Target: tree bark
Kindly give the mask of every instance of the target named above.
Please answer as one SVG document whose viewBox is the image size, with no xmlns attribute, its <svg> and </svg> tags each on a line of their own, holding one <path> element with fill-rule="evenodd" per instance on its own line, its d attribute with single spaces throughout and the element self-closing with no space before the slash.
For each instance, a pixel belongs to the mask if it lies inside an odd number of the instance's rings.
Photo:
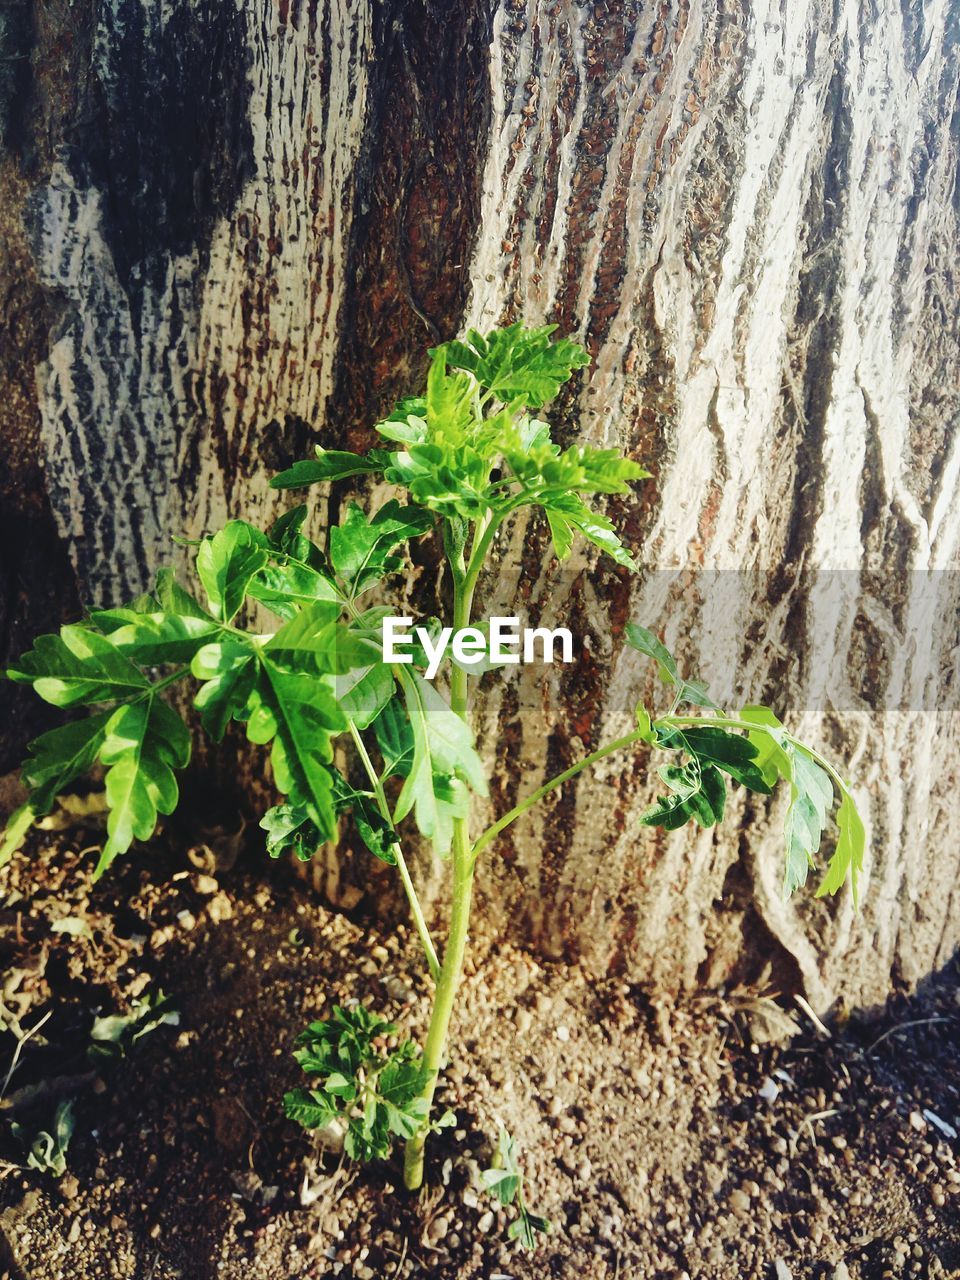
<svg viewBox="0 0 960 1280">
<path fill-rule="evenodd" d="M 285 501 L 267 489 L 268 476 L 316 443 L 365 448 L 375 415 L 420 378 L 426 346 L 470 326 L 552 321 L 585 344 L 594 361 L 557 408 L 564 436 L 620 447 L 655 472 L 632 500 L 609 505 L 645 568 L 635 580 L 581 550 L 560 569 L 535 518 L 504 537 L 481 606 L 571 627 L 584 646 L 576 664 L 484 680 L 477 730 L 497 770 L 490 811 L 500 810 L 628 725 L 637 696 L 655 697 L 651 674 L 622 643 L 628 618 L 657 629 L 724 697 L 766 701 L 841 760 L 867 813 L 870 841 L 863 905 L 781 899 L 780 804 L 738 800 L 720 832 L 661 834 L 636 825 L 651 792 L 647 758 L 612 759 L 518 824 L 487 861 L 478 883 L 482 911 L 544 952 L 663 989 L 724 981 L 802 987 L 816 1003 L 873 1001 L 946 961 L 958 941 L 958 644 L 960 345 L 957 299 L 959 23 L 947 0 L 798 0 L 794 3 L 489 0 L 278 0 L 73 3 L 7 5 L 0 110 L 4 127 L 0 433 L 6 457 L 0 500 L 4 645 L 8 656 L 79 607 L 139 593 L 160 564 L 188 560 L 169 538 L 211 531 L 230 515 L 266 522 Z M 7 693 L 4 756 L 11 768 L 36 722 L 32 707 Z M 334 898 L 371 871 L 325 853 L 318 874 Z M 434 593 L 434 567 L 422 562 L 407 589 L 416 603 Z M 319 503 L 318 529 L 345 496 L 336 491 Z"/>
</svg>

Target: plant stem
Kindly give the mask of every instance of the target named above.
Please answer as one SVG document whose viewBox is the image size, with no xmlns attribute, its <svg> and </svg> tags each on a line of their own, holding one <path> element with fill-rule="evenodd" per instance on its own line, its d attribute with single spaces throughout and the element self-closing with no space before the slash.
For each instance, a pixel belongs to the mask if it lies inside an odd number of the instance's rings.
<svg viewBox="0 0 960 1280">
<path fill-rule="evenodd" d="M 443 1059 L 450 1019 L 461 976 L 470 918 L 473 880 L 473 861 L 469 837 L 469 807 L 466 816 L 454 819 L 452 838 L 453 881 L 450 928 L 439 977 L 423 1055 L 424 1066 L 430 1075 L 421 1096 L 427 1104 L 422 1127 L 405 1145 L 404 1184 L 410 1190 L 416 1190 L 423 1184 L 424 1148 L 430 1125 L 430 1111 Z M 461 565 L 453 565 L 454 575 L 453 625 L 455 630 L 469 625 L 474 591 L 479 570 L 494 527 L 490 524 L 476 543 L 465 574 Z M 467 672 L 455 664 L 451 673 L 451 709 L 463 719 L 467 719 L 469 702 Z"/>
<path fill-rule="evenodd" d="M 545 783 L 485 830 L 473 846 L 471 857 L 474 863 L 482 851 L 507 827 L 541 799 L 579 773 L 611 754 L 642 740 L 642 735 L 636 731 L 618 739 L 595 751 Z"/>
<path fill-rule="evenodd" d="M 393 841 L 391 848 L 419 937 L 423 946 L 431 976 L 437 981 L 440 975 L 440 963 L 427 926 L 419 900 L 403 855 L 399 841 Z M 391 813 L 381 780 L 375 768 L 355 723 L 348 718 L 348 726 L 359 756 L 373 788 L 378 808 L 385 820 L 392 825 Z"/>
<path fill-rule="evenodd" d="M 429 1129 L 429 1114 L 444 1056 L 444 1051 L 451 1015 L 461 976 L 468 931 L 472 897 L 473 871 L 465 820 L 461 820 L 459 833 L 455 828 L 453 835 L 454 882 L 450 929 L 439 978 L 423 1056 L 424 1066 L 430 1075 L 422 1096 L 428 1105 L 422 1128 L 405 1144 L 404 1183 L 409 1190 L 416 1190 L 423 1184 L 424 1148 Z"/>
</svg>

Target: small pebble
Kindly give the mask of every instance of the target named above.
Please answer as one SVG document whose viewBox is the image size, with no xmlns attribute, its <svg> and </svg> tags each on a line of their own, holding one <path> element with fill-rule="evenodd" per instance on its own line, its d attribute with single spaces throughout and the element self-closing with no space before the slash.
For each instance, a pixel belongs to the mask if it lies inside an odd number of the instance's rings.
<svg viewBox="0 0 960 1280">
<path fill-rule="evenodd" d="M 728 1198 L 729 1207 L 736 1213 L 746 1213 L 750 1211 L 751 1207 L 750 1197 L 741 1189 L 735 1189 L 730 1194 Z"/>
</svg>

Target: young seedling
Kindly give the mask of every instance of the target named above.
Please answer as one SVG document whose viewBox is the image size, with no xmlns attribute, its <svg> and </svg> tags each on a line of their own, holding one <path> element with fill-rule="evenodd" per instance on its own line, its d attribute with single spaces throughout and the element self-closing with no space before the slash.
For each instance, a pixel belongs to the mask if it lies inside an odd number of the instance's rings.
<svg viewBox="0 0 960 1280">
<path fill-rule="evenodd" d="M 165 1025 L 175 1026 L 179 1025 L 180 1016 L 161 989 L 134 1000 L 129 1013 L 100 1016 L 95 1019 L 90 1032 L 90 1044 L 87 1050 L 88 1058 L 93 1062 L 118 1060 L 127 1057 L 141 1039 Z"/>
<path fill-rule="evenodd" d="M 610 521 L 585 501 L 593 495 L 624 494 L 648 473 L 613 449 L 557 445 L 540 410 L 588 357 L 573 341 L 552 339 L 553 325 L 530 330 L 517 325 L 434 348 L 423 395 L 402 401 L 375 429 L 386 444 L 363 455 L 322 448 L 273 480 L 285 490 L 367 475 L 380 478 L 402 494 L 369 512 L 353 502 L 320 547 L 306 535 L 307 506 L 291 508 L 266 532 L 237 519 L 198 545 L 199 599 L 162 571 L 151 594 L 41 637 L 8 674 L 60 708 L 90 707 L 89 715 L 38 737 L 23 770 L 31 796 L 10 821 L 0 861 L 18 847 L 33 820 L 49 811 L 59 793 L 98 761 L 106 768 L 107 836 L 95 874 L 99 875 L 178 803 L 176 773 L 190 758 L 190 731 L 165 700 L 165 690 L 189 677 L 200 683 L 194 702 L 207 733 L 219 741 L 231 719 L 242 724 L 251 742 L 269 747 L 274 783 L 285 799 L 262 819 L 273 857 L 291 849 L 304 860 L 337 835 L 341 818 L 350 813 L 356 833 L 374 856 L 397 869 L 435 986 L 429 1029 L 419 1054 L 407 1042 L 389 1053 L 374 1043 L 390 1032 L 358 1011 L 310 1026 L 298 1055 L 315 1087 L 287 1095 L 289 1113 L 312 1128 L 336 1116 L 346 1123 L 350 1146 L 359 1159 L 385 1155 L 394 1139 L 405 1140 L 405 1184 L 415 1190 L 423 1180 L 425 1142 L 464 958 L 476 861 L 522 813 L 575 775 L 611 754 L 637 748 L 668 754 L 658 773 L 666 790 L 641 821 L 672 830 L 690 821 L 710 827 L 723 816 L 728 780 L 765 794 L 781 779 L 788 783 L 785 892 L 802 885 L 817 853 L 836 787 L 838 839 L 819 892 L 836 892 L 849 875 L 855 893 L 865 833 L 848 788 L 830 764 L 791 734 L 766 707 L 749 706 L 729 717 L 714 705 L 704 685 L 683 679 L 674 658 L 648 629 L 631 625 L 624 641 L 654 660 L 673 697 L 664 715 L 638 704 L 635 726 L 544 784 L 478 834 L 471 833 L 471 798 L 489 791 L 470 723 L 471 660 L 484 657 L 485 632 L 472 630 L 474 597 L 486 560 L 502 527 L 524 506 L 543 512 L 559 559 L 582 537 L 628 572 L 637 566 Z M 404 544 L 427 536 L 437 539 L 446 563 L 450 596 L 446 624 L 461 639 L 458 661 L 445 660 L 446 691 L 425 677 L 444 632 L 429 621 L 406 651 L 384 660 L 386 606 L 369 604 L 367 592 L 404 568 Z M 411 825 L 449 862 L 451 917 L 442 957 L 433 943 L 400 842 Z M 249 600 L 277 617 L 272 629 L 242 627 L 240 612 Z M 342 774 L 332 763 L 336 740 L 353 745 L 354 767 Z"/>
<path fill-rule="evenodd" d="M 524 1177 L 518 1163 L 516 1142 L 504 1127 L 500 1125 L 498 1143 L 493 1159 L 492 1166 L 482 1171 L 482 1178 L 485 1186 L 505 1208 L 516 1203 L 517 1215 L 508 1228 L 508 1238 L 517 1241 L 521 1248 L 531 1250 L 536 1247 L 538 1234 L 548 1234 L 552 1225 L 549 1219 L 532 1213 L 525 1202 L 524 1191 Z"/>
<path fill-rule="evenodd" d="M 335 1005 L 331 1021 L 312 1023 L 299 1037 L 300 1048 L 294 1054 L 304 1072 L 311 1077 L 311 1088 L 298 1088 L 284 1095 L 285 1113 L 309 1129 L 323 1129 L 336 1124 L 344 1137 L 344 1151 L 353 1159 L 368 1161 L 388 1156 L 395 1138 L 408 1139 L 418 1132 L 427 1118 L 423 1093 L 428 1079 L 417 1045 L 404 1039 L 391 1049 L 383 1043 L 397 1033 L 397 1027 L 360 1006 L 351 1011 Z M 433 1125 L 440 1129 L 454 1123 L 454 1116 L 449 1111 Z"/>
<path fill-rule="evenodd" d="M 28 1148 L 27 1166 L 41 1173 L 49 1173 L 59 1179 L 66 1171 L 66 1155 L 75 1127 L 72 1102 L 68 1100 L 59 1103 L 56 1109 L 52 1128 L 53 1132 L 41 1131 L 31 1138 L 24 1126 L 16 1122 L 10 1122 L 11 1133 Z"/>
</svg>

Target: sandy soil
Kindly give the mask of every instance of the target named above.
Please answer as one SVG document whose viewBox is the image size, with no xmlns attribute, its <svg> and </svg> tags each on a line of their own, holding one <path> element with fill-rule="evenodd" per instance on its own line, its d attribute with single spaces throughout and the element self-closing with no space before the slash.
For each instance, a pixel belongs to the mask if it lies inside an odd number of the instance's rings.
<svg viewBox="0 0 960 1280">
<path fill-rule="evenodd" d="M 44 833 L 0 875 L 0 952 L 4 966 L 0 1082 L 17 1054 L 0 1111 L 0 1274 L 1 1280 L 173 1280 L 288 1280 L 292 1277 L 497 1279 L 551 1276 L 590 1279 L 828 1277 L 832 1280 L 960 1276 L 960 993 L 955 965 L 931 979 L 921 995 L 894 998 L 880 1017 L 854 1016 L 821 1032 L 790 998 L 739 990 L 666 1004 L 618 981 L 588 982 L 578 972 L 547 964 L 500 940 L 478 937 L 467 974 L 441 1103 L 454 1109 L 458 1124 L 433 1140 L 426 1191 L 411 1197 L 400 1186 L 399 1162 L 361 1170 L 326 1150 L 281 1115 L 280 1095 L 300 1079 L 290 1053 L 297 1030 L 336 1002 L 360 999 L 415 1033 L 422 1030 L 427 984 L 412 937 L 326 912 L 291 871 L 248 853 L 232 870 L 218 870 L 208 852 L 157 845 L 130 855 L 104 881 L 91 884 L 93 833 L 76 824 Z M 511 1211 L 500 1210 L 478 1182 L 501 1120 L 519 1139 L 533 1207 L 551 1217 L 555 1229 L 534 1256 L 504 1242 Z M 179 1015 L 115 1062 L 92 1065 L 86 1053 L 94 1015 L 127 1012 L 133 1000 L 163 989 Z M 17 1118 L 29 1134 L 48 1126 L 59 1098 L 75 1099 L 76 1128 L 62 1179 L 29 1170 L 8 1122 Z M 797 1032 L 777 1044 L 775 1029 Z"/>
</svg>

